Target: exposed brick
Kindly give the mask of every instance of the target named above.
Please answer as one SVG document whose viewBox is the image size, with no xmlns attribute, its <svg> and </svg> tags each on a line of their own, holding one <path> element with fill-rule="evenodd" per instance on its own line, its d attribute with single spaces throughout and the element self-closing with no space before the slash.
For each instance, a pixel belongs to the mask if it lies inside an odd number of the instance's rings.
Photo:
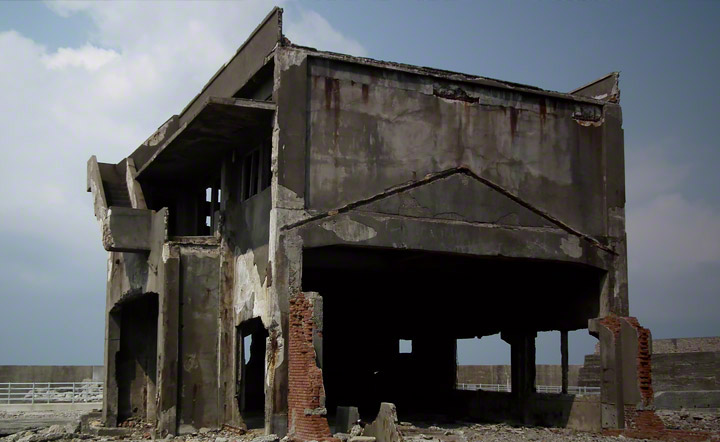
<svg viewBox="0 0 720 442">
<path fill-rule="evenodd" d="M 304 293 L 299 293 L 290 299 L 289 338 L 289 382 L 288 403 L 289 407 L 288 424 L 290 435 L 294 440 L 308 441 L 306 440 L 329 441 L 333 440 L 326 417 L 322 415 L 306 415 L 305 410 L 314 410 L 324 406 L 325 393 L 321 368 L 316 365 L 316 354 L 313 345 L 313 334 L 315 330 L 313 319 L 312 303 L 307 299 Z"/>
</svg>

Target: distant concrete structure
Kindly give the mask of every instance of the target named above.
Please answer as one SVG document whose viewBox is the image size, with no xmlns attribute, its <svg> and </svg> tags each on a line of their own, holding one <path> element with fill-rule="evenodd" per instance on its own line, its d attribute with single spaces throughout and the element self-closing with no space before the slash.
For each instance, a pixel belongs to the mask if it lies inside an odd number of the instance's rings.
<svg viewBox="0 0 720 442">
<path fill-rule="evenodd" d="M 458 365 L 458 374 L 457 382 L 468 384 L 509 384 L 511 380 L 511 365 Z M 561 386 L 563 381 L 563 365 L 541 364 L 536 365 L 535 382 L 536 385 L 552 386 Z M 567 365 L 568 384 L 572 386 L 578 385 L 580 371 L 584 365 Z"/>
<path fill-rule="evenodd" d="M 173 116 L 118 165 L 88 161 L 88 182 L 108 259 L 104 420 L 111 426 L 130 418 L 147 419 L 162 431 L 181 433 L 227 425 L 242 426 L 259 417 L 267 432 L 302 440 L 325 440 L 331 437 L 328 420 L 339 406 L 356 406 L 365 420 L 372 421 L 382 402 L 393 401 L 400 412 L 441 413 L 594 429 L 624 427 L 626 409 L 651 400 L 648 351 L 649 332 L 628 316 L 623 128 L 616 72 L 567 94 L 482 77 L 324 52 L 292 44 L 282 34 L 282 10 L 276 8 L 180 114 Z M 561 330 L 564 386 L 568 383 L 567 332 L 586 328 L 600 340 L 603 374 L 600 399 L 535 393 L 535 338 L 538 331 Z M 511 345 L 511 393 L 456 391 L 456 339 L 498 334 Z M 412 352 L 399 353 L 400 339 L 412 340 Z"/>
<path fill-rule="evenodd" d="M 81 365 L 69 366 L 47 365 L 0 365 L 0 383 L 53 382 L 51 383 L 66 382 L 101 381 L 104 379 L 104 366 Z"/>
<path fill-rule="evenodd" d="M 659 408 L 677 409 L 682 408 L 720 408 L 720 337 L 701 337 L 694 338 L 659 339 L 652 341 L 652 380 L 655 399 L 654 405 Z M 601 373 L 599 348 L 596 353 L 585 356 L 585 363 L 579 372 L 578 385 L 592 387 L 600 385 Z"/>
</svg>

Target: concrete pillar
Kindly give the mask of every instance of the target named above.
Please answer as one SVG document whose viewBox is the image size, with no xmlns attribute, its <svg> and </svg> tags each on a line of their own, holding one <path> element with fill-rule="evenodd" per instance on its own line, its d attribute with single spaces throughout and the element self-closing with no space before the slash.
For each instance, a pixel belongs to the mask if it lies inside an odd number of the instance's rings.
<svg viewBox="0 0 720 442">
<path fill-rule="evenodd" d="M 179 349 L 178 345 L 179 331 L 179 305 L 180 289 L 179 285 L 180 269 L 180 260 L 178 256 L 167 259 L 164 265 L 164 292 L 159 294 L 158 334 L 157 351 L 158 358 L 157 367 L 158 372 L 157 385 L 157 404 L 156 411 L 158 431 L 166 431 L 171 434 L 176 434 L 177 428 L 177 410 L 178 388 L 177 382 Z"/>
<path fill-rule="evenodd" d="M 457 374 L 457 352 L 456 339 L 444 337 L 427 336 L 423 337 L 417 337 L 412 340 L 412 357 L 415 365 L 421 368 L 423 382 L 425 395 L 431 404 L 437 400 L 439 396 L 453 391 L 455 387 Z"/>
<path fill-rule="evenodd" d="M 103 420 L 106 426 L 117 426 L 118 402 L 118 389 L 116 367 L 116 361 L 117 355 L 120 349 L 120 321 L 121 319 L 119 311 L 115 312 L 111 311 L 107 313 L 106 326 L 105 355 L 105 373 L 103 403 Z"/>
<path fill-rule="evenodd" d="M 535 365 L 535 344 L 536 332 L 524 331 L 514 331 L 510 332 L 502 332 L 500 337 L 511 345 L 511 387 L 518 409 L 517 419 L 524 423 L 530 423 L 530 402 L 531 396 L 536 392 L 535 385 L 536 370 Z"/>
<path fill-rule="evenodd" d="M 568 330 L 561 330 L 561 353 L 562 375 L 562 394 L 568 394 L 568 371 L 569 367 L 568 358 Z"/>
<path fill-rule="evenodd" d="M 526 397 L 535 392 L 535 344 L 536 332 L 503 332 L 500 337 L 511 345 L 511 375 L 512 393 L 520 397 Z"/>
</svg>

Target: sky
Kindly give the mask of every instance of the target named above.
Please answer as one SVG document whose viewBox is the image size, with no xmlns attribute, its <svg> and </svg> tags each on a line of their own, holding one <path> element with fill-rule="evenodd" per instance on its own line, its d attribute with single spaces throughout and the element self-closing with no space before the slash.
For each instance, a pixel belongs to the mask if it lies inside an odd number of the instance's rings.
<svg viewBox="0 0 720 442">
<path fill-rule="evenodd" d="M 630 310 L 658 338 L 720 336 L 720 181 L 716 170 L 720 162 L 720 138 L 717 133 L 720 97 L 720 2 L 708 1 L 439 1 L 277 1 L 273 3 L 259 1 L 189 2 L 0 2 L 0 149 L 3 155 L 0 170 L 0 364 L 103 364 L 106 257 L 86 186 L 86 161 L 94 153 L 101 162 L 118 163 L 170 116 L 179 112 L 229 58 L 276 3 L 284 8 L 285 33 L 293 42 L 322 49 L 486 76 L 567 92 L 612 71 L 619 71 L 625 135 Z M 470 364 L 509 363 L 509 347 L 495 336 L 459 343 L 459 363 Z M 538 335 L 537 363 L 560 363 L 559 332 Z M 578 364 L 596 341 L 583 330 L 570 334 L 570 363 Z"/>
</svg>

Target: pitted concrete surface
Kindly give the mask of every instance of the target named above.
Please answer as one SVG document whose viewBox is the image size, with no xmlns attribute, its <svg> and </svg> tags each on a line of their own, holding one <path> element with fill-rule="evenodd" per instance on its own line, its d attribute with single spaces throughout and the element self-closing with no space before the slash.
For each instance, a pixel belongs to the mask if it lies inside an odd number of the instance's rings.
<svg viewBox="0 0 720 442">
<path fill-rule="evenodd" d="M 80 417 L 86 411 L 78 412 L 4 412 L 0 411 L 0 437 L 24 431 L 36 430 L 49 427 L 53 425 L 58 425 L 65 426 L 69 424 L 75 424 L 79 421 Z"/>
</svg>

